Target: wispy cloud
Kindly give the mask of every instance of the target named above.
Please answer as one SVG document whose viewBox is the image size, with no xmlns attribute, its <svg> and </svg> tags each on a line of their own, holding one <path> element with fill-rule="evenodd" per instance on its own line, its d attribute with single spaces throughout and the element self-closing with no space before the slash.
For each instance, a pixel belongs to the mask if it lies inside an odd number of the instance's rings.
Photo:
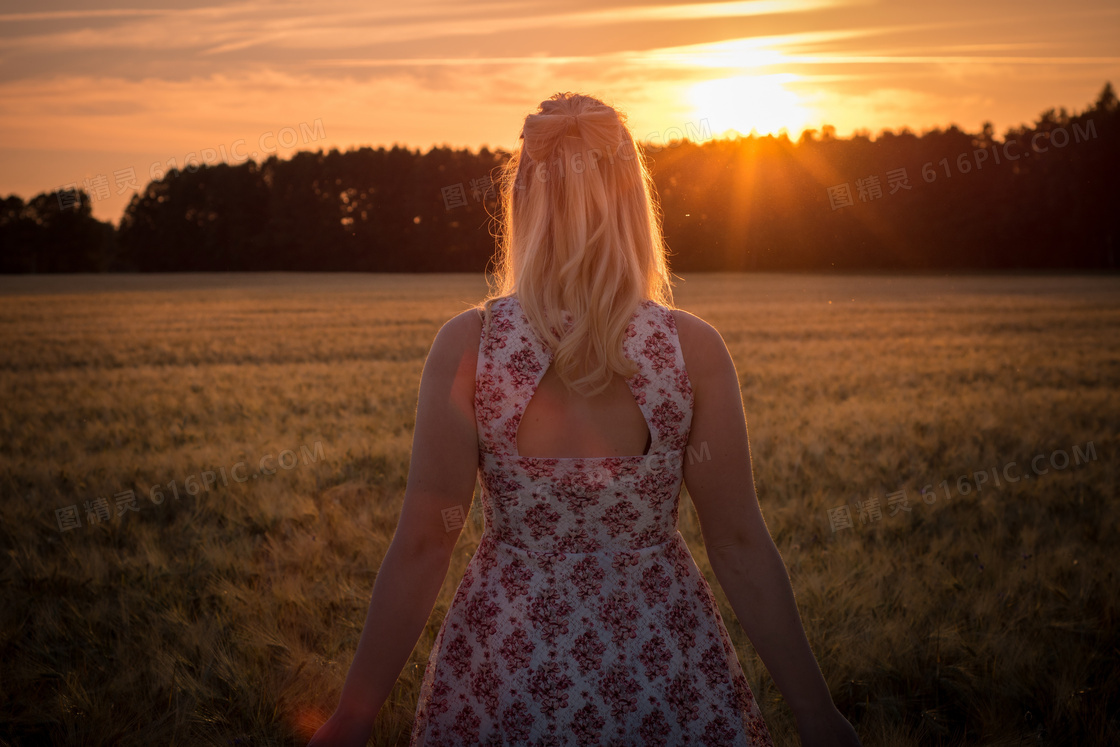
<svg viewBox="0 0 1120 747">
<path fill-rule="evenodd" d="M 422 3 L 396 8 L 380 6 L 374 8 L 337 3 L 302 5 L 247 3 L 216 7 L 178 9 L 49 11 L 0 15 L 0 21 L 70 21 L 111 18 L 124 21 L 111 27 L 62 29 L 11 37 L 0 41 L 0 46 L 9 49 L 104 49 L 124 46 L 188 48 L 202 46 L 212 54 L 271 44 L 287 48 L 340 49 L 427 39 L 653 22 L 693 21 L 809 12 L 848 5 L 855 0 L 751 0 L 744 2 L 715 2 L 613 7 L 555 12 L 532 12 L 527 6 L 512 14 L 505 4 Z"/>
<path fill-rule="evenodd" d="M 20 13 L 8 13 L 0 14 L 0 22 L 11 23 L 38 21 L 60 21 L 93 18 L 111 18 L 162 15 L 166 15 L 176 12 L 171 10 L 161 9 L 75 9 L 71 10 L 45 11 Z"/>
<path fill-rule="evenodd" d="M 182 0 L 150 0 L 141 7 L 80 7 L 0 13 L 0 129 L 7 151 L 63 154 L 41 163 L 77 164 L 133 152 L 138 162 L 185 153 L 304 121 L 323 119 L 328 137 L 321 147 L 390 143 L 512 146 L 520 118 L 554 90 L 580 90 L 603 96 L 627 110 L 638 133 L 646 133 L 698 119 L 690 91 L 703 81 L 775 80 L 844 134 L 856 128 L 913 127 L 955 122 L 968 127 L 990 118 L 998 126 L 1020 123 L 1051 105 L 1079 106 L 1093 97 L 1106 78 L 1120 83 L 1120 10 L 1109 0 L 1069 0 L 1057 7 L 1045 0 L 947 0 L 921 5 L 873 0 L 768 0 L 709 2 L 638 0 L 571 0 L 563 5 L 539 0 L 415 0 L 407 3 L 281 2 L 250 0 L 168 8 Z M 73 180 L 73 172 L 43 166 L 42 189 Z"/>
</svg>

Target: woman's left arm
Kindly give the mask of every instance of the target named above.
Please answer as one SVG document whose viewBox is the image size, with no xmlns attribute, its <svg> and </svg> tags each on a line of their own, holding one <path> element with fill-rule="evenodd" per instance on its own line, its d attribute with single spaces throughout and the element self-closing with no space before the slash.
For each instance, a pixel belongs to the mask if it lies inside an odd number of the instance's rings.
<svg viewBox="0 0 1120 747">
<path fill-rule="evenodd" d="M 806 637 L 786 566 L 766 526 L 755 489 L 745 415 L 738 374 L 723 339 L 716 330 L 699 319 L 680 316 L 681 328 L 689 332 L 681 340 L 694 396 L 693 417 L 688 442 L 689 462 L 683 468 L 685 485 L 697 513 L 708 558 L 713 571 L 739 621 L 794 714 L 804 747 L 859 747 L 860 742 L 853 728 L 835 707 L 826 682 Z M 692 455 L 697 445 L 706 457 L 694 465 Z"/>
<path fill-rule="evenodd" d="M 335 714 L 313 737 L 311 744 L 334 744 L 332 736 L 347 731 L 356 744 L 365 744 L 381 706 L 388 697 L 426 625 L 446 575 L 461 526 L 445 517 L 465 517 L 472 503 L 479 456 L 474 411 L 475 374 L 481 319 L 473 308 L 446 322 L 436 337 L 425 364 L 420 386 L 411 459 L 402 511 L 393 539 L 377 574 L 364 626 Z"/>
</svg>

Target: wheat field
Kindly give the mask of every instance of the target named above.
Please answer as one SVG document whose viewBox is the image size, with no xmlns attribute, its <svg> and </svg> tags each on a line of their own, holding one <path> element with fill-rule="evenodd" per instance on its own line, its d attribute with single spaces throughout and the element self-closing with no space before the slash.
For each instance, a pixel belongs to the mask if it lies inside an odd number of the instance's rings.
<svg viewBox="0 0 1120 747">
<path fill-rule="evenodd" d="M 419 375 L 439 325 L 483 296 L 482 276 L 265 274 L 0 277 L 0 546 L 5 557 L 0 582 L 0 745 L 301 745 L 334 707 L 361 630 L 375 576 L 395 526 L 405 486 Z M 1120 278 L 1067 275 L 697 275 L 678 280 L 675 303 L 719 328 L 738 367 L 762 512 L 787 565 L 806 629 L 837 704 L 868 745 L 1072 745 L 1120 743 L 1120 608 L 1114 551 L 1120 545 L 1117 452 L 1120 423 Z M 483 527 L 476 500 L 429 623 L 376 725 L 374 745 L 405 745 L 429 648 Z M 680 529 L 715 590 L 747 675 L 778 745 L 798 744 L 792 716 L 737 622 L 707 562 L 694 511 L 683 493 Z"/>
</svg>

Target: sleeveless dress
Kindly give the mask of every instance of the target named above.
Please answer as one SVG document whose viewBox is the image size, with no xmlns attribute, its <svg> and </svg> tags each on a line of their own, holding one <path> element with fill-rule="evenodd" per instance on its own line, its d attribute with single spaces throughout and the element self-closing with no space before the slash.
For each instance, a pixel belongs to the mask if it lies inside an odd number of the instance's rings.
<svg viewBox="0 0 1120 747">
<path fill-rule="evenodd" d="M 521 417 L 553 356 L 530 325 L 515 294 L 494 302 L 490 326 L 482 331 L 476 375 L 475 404 L 480 453 L 481 503 L 485 528 L 437 634 L 424 672 L 410 745 L 631 745 L 638 747 L 681 745 L 773 745 L 708 585 L 676 527 L 683 462 L 692 416 L 692 394 L 670 309 L 649 299 L 639 304 L 626 333 L 624 352 L 641 370 L 627 382 L 647 422 L 652 441 L 647 454 L 641 456 L 554 458 L 518 456 L 515 437 Z"/>
</svg>

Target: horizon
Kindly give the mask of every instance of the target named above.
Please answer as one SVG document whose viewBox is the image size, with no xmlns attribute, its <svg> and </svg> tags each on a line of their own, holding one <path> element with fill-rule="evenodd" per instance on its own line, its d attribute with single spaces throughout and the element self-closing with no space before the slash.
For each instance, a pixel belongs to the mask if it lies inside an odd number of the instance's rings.
<svg viewBox="0 0 1120 747">
<path fill-rule="evenodd" d="M 977 133 L 990 121 L 997 136 L 1032 123 L 1047 109 L 1084 112 L 1107 82 L 1120 80 L 1120 56 L 1115 55 L 1120 10 L 1101 0 L 1081 0 L 1056 9 L 1038 2 L 998 2 L 979 9 L 958 0 L 927 8 L 899 7 L 875 0 L 757 0 L 746 2 L 592 4 L 583 0 L 560 10 L 530 3 L 468 7 L 428 1 L 406 9 L 220 2 L 201 7 L 87 7 L 60 1 L 50 10 L 0 14 L 6 25 L 0 72 L 4 164 L 0 193 L 26 199 L 73 184 L 90 192 L 93 217 L 117 225 L 129 199 L 160 173 L 185 166 L 191 153 L 200 162 L 238 164 L 307 152 L 400 146 L 423 154 L 434 148 L 512 150 L 522 118 L 553 92 L 570 90 L 596 95 L 626 113 L 637 141 L 669 141 L 674 130 L 694 141 L 786 133 L 791 140 L 831 123 L 838 139 L 908 130 L 918 136 L 935 129 Z"/>
</svg>

